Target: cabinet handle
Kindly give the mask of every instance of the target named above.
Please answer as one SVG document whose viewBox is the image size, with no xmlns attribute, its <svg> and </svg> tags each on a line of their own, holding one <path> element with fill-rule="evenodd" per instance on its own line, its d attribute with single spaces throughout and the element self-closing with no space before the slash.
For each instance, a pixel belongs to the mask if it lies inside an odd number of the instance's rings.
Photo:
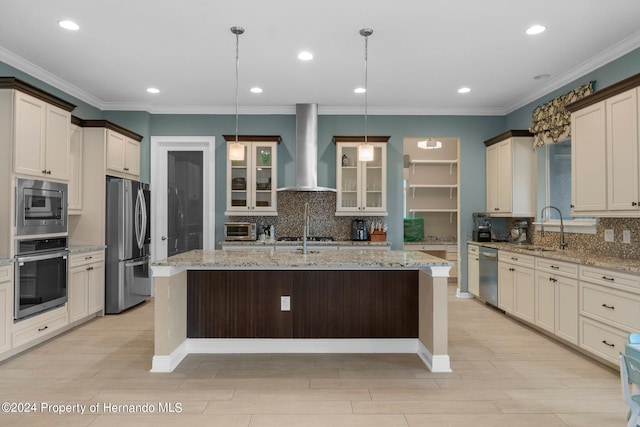
<svg viewBox="0 0 640 427">
<path fill-rule="evenodd" d="M 95 268 L 92 267 L 89 267 L 85 270 L 90 271 L 91 271 Z"/>
<path fill-rule="evenodd" d="M 610 347 L 615 347 L 615 344 L 611 344 L 606 341 L 607 340 L 602 340 L 602 343 Z"/>
<path fill-rule="evenodd" d="M 638 203 L 636 202 L 632 202 L 632 206 L 638 206 Z"/>
<path fill-rule="evenodd" d="M 48 326 L 44 326 L 44 327 L 38 329 L 38 332 L 44 331 L 44 330 L 48 329 Z"/>
<path fill-rule="evenodd" d="M 515 268 L 509 268 L 509 271 L 513 271 L 511 272 L 515 271 Z"/>
<path fill-rule="evenodd" d="M 550 276 L 549 281 L 556 283 L 557 281 L 557 279 L 551 277 Z"/>
<path fill-rule="evenodd" d="M 613 282 L 615 281 L 615 278 L 611 278 L 606 276 L 602 276 L 602 279 Z"/>
<path fill-rule="evenodd" d="M 47 171 L 46 170 L 42 170 L 43 175 L 44 174 L 47 174 Z"/>
<path fill-rule="evenodd" d="M 550 265 L 550 268 L 557 270 L 561 269 L 560 268 L 559 266 Z"/>
<path fill-rule="evenodd" d="M 498 211 L 500 209 L 496 207 L 495 209 L 494 207 L 494 211 Z"/>
<path fill-rule="evenodd" d="M 129 168 L 126 167 L 122 170 L 126 171 L 129 171 Z"/>
<path fill-rule="evenodd" d="M 89 260 L 93 258 L 92 256 L 87 256 L 86 255 L 85 260 Z"/>
<path fill-rule="evenodd" d="M 516 257 L 511 257 L 512 260 L 517 261 L 518 261 L 518 258 Z"/>
<path fill-rule="evenodd" d="M 615 310 L 615 306 L 610 306 L 605 303 L 604 304 L 603 302 L 602 307 L 607 308 L 605 309 Z"/>
<path fill-rule="evenodd" d="M 49 169 L 47 172 L 48 175 L 51 175 L 51 171 Z"/>
<path fill-rule="evenodd" d="M 570 204 L 570 208 L 574 208 L 576 206 L 574 204 Z"/>
</svg>

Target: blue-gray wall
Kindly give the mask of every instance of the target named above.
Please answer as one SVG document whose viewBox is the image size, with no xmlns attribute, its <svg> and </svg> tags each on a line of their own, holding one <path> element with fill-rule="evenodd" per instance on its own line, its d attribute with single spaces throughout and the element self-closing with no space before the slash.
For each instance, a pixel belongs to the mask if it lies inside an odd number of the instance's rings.
<svg viewBox="0 0 640 427">
<path fill-rule="evenodd" d="M 388 160 L 388 180 L 389 238 L 395 250 L 402 247 L 403 214 L 402 209 L 402 142 L 405 137 L 431 136 L 460 138 L 460 242 L 464 243 L 472 228 L 471 213 L 485 210 L 485 149 L 483 141 L 507 130 L 528 128 L 533 109 L 549 100 L 591 80 L 596 80 L 596 90 L 640 72 L 640 48 L 574 81 L 503 117 L 489 116 L 369 116 L 367 132 L 371 135 L 389 135 Z M 225 144 L 222 134 L 235 134 L 235 115 L 184 115 L 123 111 L 102 111 L 0 61 L 0 75 L 20 78 L 77 105 L 73 114 L 83 119 L 107 119 L 144 136 L 141 147 L 141 180 L 148 182 L 150 177 L 150 136 L 216 136 L 216 233 L 220 233 L 224 219 L 225 193 Z M 295 115 L 241 115 L 239 128 L 241 134 L 281 135 L 283 141 L 278 148 L 278 186 L 292 186 L 295 178 L 294 160 L 295 148 Z M 320 115 L 319 122 L 318 185 L 335 188 L 335 146 L 332 142 L 333 135 L 363 135 L 363 119 L 359 116 Z M 467 245 L 460 244 L 460 289 L 466 291 Z"/>
</svg>

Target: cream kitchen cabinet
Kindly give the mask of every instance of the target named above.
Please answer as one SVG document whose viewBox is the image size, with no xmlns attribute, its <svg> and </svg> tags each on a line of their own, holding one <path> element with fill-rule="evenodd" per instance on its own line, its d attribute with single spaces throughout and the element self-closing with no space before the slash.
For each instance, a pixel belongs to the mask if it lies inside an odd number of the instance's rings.
<svg viewBox="0 0 640 427">
<path fill-rule="evenodd" d="M 577 265 L 544 258 L 535 258 L 535 309 L 534 324 L 573 344 L 578 345 L 578 294 Z"/>
<path fill-rule="evenodd" d="M 468 247 L 468 267 L 467 276 L 468 292 L 475 296 L 479 296 L 479 250 L 478 246 L 469 244 Z"/>
<path fill-rule="evenodd" d="M 71 215 L 81 214 L 83 205 L 83 129 L 79 125 L 72 124 L 70 130 L 71 131 L 70 144 L 69 171 L 70 170 L 68 186 L 68 213 Z"/>
<path fill-rule="evenodd" d="M 110 129 L 108 129 L 106 142 L 107 146 L 106 164 L 107 174 L 115 176 L 139 180 L 140 176 L 140 143 L 139 141 Z"/>
<path fill-rule="evenodd" d="M 619 212 L 623 215 L 629 214 L 635 216 L 640 215 L 640 173 L 639 140 L 638 89 L 636 88 L 610 98 L 605 101 L 606 117 L 607 182 L 607 210 Z"/>
<path fill-rule="evenodd" d="M 498 306 L 502 309 L 511 314 L 531 323 L 534 322 L 535 309 L 534 264 L 534 257 L 511 252 L 499 251 L 498 256 Z"/>
<path fill-rule="evenodd" d="M 235 136 L 224 136 L 227 141 L 227 160 L 226 209 L 225 216 L 277 216 L 277 145 L 280 140 L 280 136 L 272 136 L 258 137 L 244 136 L 238 140 L 245 148 L 244 160 L 238 161 L 228 160 L 228 147 L 235 142 Z"/>
<path fill-rule="evenodd" d="M 35 176 L 41 178 L 52 178 L 60 180 L 69 180 L 70 125 L 71 117 L 70 112 L 28 94 L 18 91 L 14 91 L 14 148 L 14 173 Z"/>
<path fill-rule="evenodd" d="M 0 350 L 0 354 L 7 352 L 11 349 L 11 328 L 13 317 L 13 301 L 14 303 L 13 292 L 13 264 L 9 264 L 0 267 Z"/>
<path fill-rule="evenodd" d="M 536 176 L 535 172 L 536 166 L 535 153 L 533 147 L 533 140 L 528 131 L 520 131 L 512 130 L 485 141 L 486 149 L 486 210 L 493 216 L 535 217 Z"/>
<path fill-rule="evenodd" d="M 68 299 L 69 323 L 71 323 L 102 311 L 104 307 L 104 251 L 95 251 L 91 252 L 74 254 L 70 256 L 69 267 Z"/>
<path fill-rule="evenodd" d="M 56 335 L 68 325 L 68 317 L 67 304 L 41 314 L 21 321 L 13 324 L 12 333 L 12 350 L 26 349 Z"/>
</svg>

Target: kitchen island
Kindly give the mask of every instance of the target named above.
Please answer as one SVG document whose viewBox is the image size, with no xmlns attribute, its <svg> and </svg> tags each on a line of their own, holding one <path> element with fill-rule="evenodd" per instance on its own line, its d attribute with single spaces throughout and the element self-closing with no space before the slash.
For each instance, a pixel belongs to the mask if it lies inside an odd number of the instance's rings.
<svg viewBox="0 0 640 427">
<path fill-rule="evenodd" d="M 305 254 L 298 250 L 282 251 L 248 250 L 244 251 L 194 250 L 152 263 L 155 289 L 155 345 L 152 372 L 171 372 L 188 353 L 417 353 L 432 372 L 450 372 L 447 325 L 447 279 L 452 263 L 420 252 L 412 251 L 351 251 L 347 254 L 338 250 L 309 251 Z"/>
</svg>

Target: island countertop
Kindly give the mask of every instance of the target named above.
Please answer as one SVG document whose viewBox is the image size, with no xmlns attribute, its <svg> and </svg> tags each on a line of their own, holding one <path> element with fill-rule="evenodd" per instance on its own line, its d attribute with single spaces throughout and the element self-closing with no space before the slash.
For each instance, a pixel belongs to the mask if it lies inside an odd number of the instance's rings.
<svg viewBox="0 0 640 427">
<path fill-rule="evenodd" d="M 429 269 L 436 267 L 443 267 L 448 270 L 454 264 L 443 259 L 417 251 L 352 251 L 326 250 L 316 251 L 310 250 L 305 254 L 298 250 L 253 250 L 249 249 L 240 251 L 208 250 L 194 250 L 153 262 L 151 267 L 170 267 L 188 269 L 331 269 Z"/>
</svg>

